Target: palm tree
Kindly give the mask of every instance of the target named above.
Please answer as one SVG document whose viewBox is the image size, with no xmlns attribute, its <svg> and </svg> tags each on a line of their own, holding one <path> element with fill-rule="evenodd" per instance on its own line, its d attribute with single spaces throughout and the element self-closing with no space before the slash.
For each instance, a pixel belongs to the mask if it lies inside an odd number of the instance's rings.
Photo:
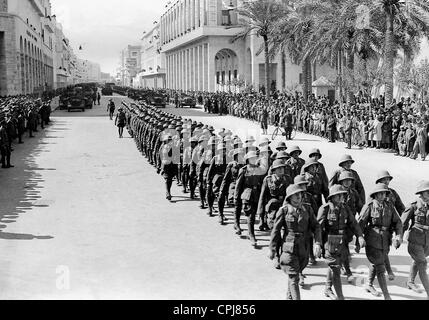
<svg viewBox="0 0 429 320">
<path fill-rule="evenodd" d="M 245 2 L 242 7 L 237 10 L 240 17 L 238 27 L 243 29 L 235 35 L 231 41 L 234 42 L 240 39 L 244 39 L 248 36 L 254 34 L 259 37 L 262 37 L 263 41 L 263 50 L 265 54 L 265 80 L 266 96 L 269 97 L 271 85 L 270 76 L 270 62 L 269 41 L 280 20 L 287 14 L 285 6 L 280 2 L 273 0 L 256 0 Z"/>
<path fill-rule="evenodd" d="M 395 57 L 397 52 L 401 47 L 400 43 L 402 39 L 402 44 L 413 42 L 416 44 L 423 35 L 429 36 L 429 2 L 420 0 L 375 0 L 372 5 L 372 14 L 384 17 L 385 29 L 384 60 L 385 80 L 385 103 L 388 107 L 392 103 L 393 97 L 393 89 L 394 69 Z M 414 50 L 418 50 L 418 48 L 413 48 Z"/>
</svg>

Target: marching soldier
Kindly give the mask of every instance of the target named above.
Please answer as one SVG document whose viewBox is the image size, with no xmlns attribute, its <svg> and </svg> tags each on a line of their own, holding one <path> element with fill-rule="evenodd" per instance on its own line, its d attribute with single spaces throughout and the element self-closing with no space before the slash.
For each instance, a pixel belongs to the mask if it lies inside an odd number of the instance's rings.
<svg viewBox="0 0 429 320">
<path fill-rule="evenodd" d="M 218 200 L 219 214 L 223 215 L 225 204 L 227 200 L 230 204 L 234 204 L 234 197 L 236 185 L 238 178 L 239 173 L 241 169 L 244 165 L 243 154 L 243 149 L 238 148 L 234 149 L 232 154 L 233 160 L 227 165 L 224 177 L 221 186 L 220 191 L 220 195 Z M 236 210 L 239 214 L 235 217 L 236 230 L 238 230 L 237 228 L 240 224 L 241 207 L 237 207 L 237 206 L 241 205 L 236 203 Z"/>
<path fill-rule="evenodd" d="M 307 190 L 309 183 L 304 176 L 301 175 L 294 178 L 294 184 L 300 186 L 303 190 L 303 203 L 310 205 L 316 218 L 317 218 L 317 214 L 320 206 L 317 204 L 312 194 L 307 191 Z M 309 263 L 312 265 L 316 265 L 317 263 L 316 259 L 313 252 L 314 240 L 314 236 L 311 234 L 309 234 L 309 240 L 308 238 L 310 250 L 309 251 Z M 302 274 L 300 277 L 300 286 L 302 287 L 304 284 L 304 278 L 305 278 Z M 322 249 L 322 254 L 323 252 L 323 247 Z"/>
<path fill-rule="evenodd" d="M 323 195 L 324 182 L 321 177 L 317 174 L 320 163 L 314 159 L 310 159 L 302 168 L 303 175 L 308 182 L 307 190 L 313 197 L 319 208 L 323 203 L 322 199 Z"/>
<path fill-rule="evenodd" d="M 328 199 L 328 203 L 322 206 L 319 210 L 317 219 L 321 226 L 322 234 L 322 238 L 325 248 L 325 259 L 329 267 L 327 276 L 325 294 L 329 298 L 333 300 L 344 300 L 341 281 L 341 274 L 340 269 L 344 262 L 344 258 L 348 251 L 346 247 L 348 245 L 347 238 L 349 229 L 358 239 L 359 243 L 362 248 L 366 246 L 361 229 L 354 216 L 348 208 L 344 204 L 347 192 L 341 185 L 335 185 L 330 189 L 330 193 Z M 337 296 L 332 292 L 332 284 L 334 286 Z"/>
<path fill-rule="evenodd" d="M 234 197 L 236 206 L 235 217 L 236 215 L 236 222 L 235 229 L 237 230 L 237 234 L 241 235 L 242 231 L 240 227 L 240 218 L 241 212 L 237 211 L 242 208 L 247 218 L 247 221 L 249 233 L 249 238 L 252 246 L 256 247 L 257 243 L 255 235 L 254 227 L 256 216 L 259 197 L 263 181 L 266 175 L 268 169 L 257 165 L 258 159 L 257 153 L 253 150 L 246 154 L 244 160 L 248 163 L 240 171 L 237 183 Z"/>
<path fill-rule="evenodd" d="M 365 236 L 366 246 L 366 254 L 371 264 L 370 267 L 368 283 L 366 290 L 374 295 L 378 296 L 378 294 L 373 286 L 373 282 L 376 275 L 385 300 L 391 300 L 387 285 L 385 274 L 386 271 L 385 264 L 386 257 L 389 253 L 392 242 L 392 232 L 394 231 L 396 235 L 393 245 L 397 250 L 402 243 L 403 233 L 403 225 L 399 216 L 396 210 L 392 204 L 386 200 L 390 192 L 386 185 L 382 184 L 377 184 L 375 188 L 369 196 L 373 199 L 364 206 L 359 217 L 358 222 Z"/>
<path fill-rule="evenodd" d="M 212 136 L 207 143 L 207 148 L 205 148 L 199 163 L 197 167 L 197 174 L 199 187 L 199 191 L 201 200 L 201 204 L 200 208 L 205 209 L 205 201 L 207 201 L 207 177 L 209 167 L 212 159 L 215 155 L 216 145 L 216 139 Z M 211 217 L 213 214 L 213 208 L 209 208 L 207 214 Z"/>
<path fill-rule="evenodd" d="M 390 192 L 386 201 L 389 201 L 395 208 L 401 217 L 404 211 L 405 211 L 405 207 L 398 193 L 393 189 L 389 187 L 390 184 L 393 178 L 388 171 L 384 170 L 379 172 L 377 176 L 376 184 L 380 183 L 385 184 L 388 188 Z M 385 264 L 388 275 L 389 280 L 391 281 L 395 280 L 395 275 L 391 267 L 390 260 L 387 254 Z"/>
<path fill-rule="evenodd" d="M 314 255 L 321 257 L 321 236 L 320 227 L 310 206 L 304 203 L 302 197 L 303 190 L 300 186 L 292 185 L 287 188 L 286 198 L 286 202 L 282 208 L 277 212 L 270 240 L 270 259 L 272 260 L 276 257 L 279 243 L 282 242 L 282 254 L 280 259 L 281 267 L 288 276 L 288 285 L 287 300 L 300 300 L 299 277 L 302 271 L 307 267 L 310 247 L 307 240 L 310 233 L 314 234 L 316 242 Z M 280 234 L 284 228 L 283 238 Z"/>
<path fill-rule="evenodd" d="M 280 160 L 275 160 L 271 168 L 272 174 L 264 178 L 259 199 L 257 215 L 260 217 L 259 231 L 265 231 L 270 230 L 273 226 L 274 216 L 283 204 L 287 187 L 292 184 L 285 176 L 285 170 L 286 164 Z M 266 222 L 271 221 L 271 228 Z"/>
<path fill-rule="evenodd" d="M 278 159 L 278 153 L 283 152 L 289 157 L 285 160 L 288 160 L 290 157 L 287 153 L 286 151 L 287 149 L 286 143 L 284 142 L 279 142 L 276 148 L 276 152 L 273 153 L 271 157 L 272 162 L 273 161 L 277 159 Z"/>
<path fill-rule="evenodd" d="M 300 156 L 302 153 L 301 149 L 297 146 L 293 146 L 289 151 L 290 158 L 287 163 L 291 168 L 292 172 L 292 176 L 293 180 L 296 176 L 300 175 L 302 167 L 304 166 L 305 162 Z"/>
<path fill-rule="evenodd" d="M 355 180 L 353 173 L 348 171 L 343 171 L 340 175 L 338 179 L 339 184 L 344 188 L 346 192 L 344 205 L 348 208 L 355 217 L 360 213 L 364 205 L 360 198 L 358 192 L 353 188 L 353 184 Z M 347 242 L 346 249 L 347 251 L 344 258 L 344 273 L 346 276 L 349 283 L 353 283 L 353 274 L 350 268 L 350 257 L 349 244 L 353 239 L 353 233 L 348 229 Z"/>
<path fill-rule="evenodd" d="M 320 181 L 320 185 L 323 196 L 325 200 L 326 200 L 329 195 L 329 180 L 324 165 L 319 161 L 322 157 L 322 155 L 319 149 L 312 149 L 309 154 L 309 158 L 314 160 L 318 162 L 317 170 L 316 171 L 315 176 L 317 177 L 317 181 Z M 318 202 L 319 207 L 324 203 L 320 202 L 322 201 Z M 304 174 L 303 170 L 300 174 Z"/>
<path fill-rule="evenodd" d="M 358 192 L 362 202 L 366 202 L 365 195 L 365 191 L 359 175 L 355 170 L 351 169 L 352 166 L 355 162 L 350 155 L 344 155 L 341 159 L 339 163 L 340 168 L 335 171 L 331 179 L 330 178 L 329 186 L 331 187 L 335 185 L 339 184 L 338 179 L 341 173 L 341 172 L 346 171 L 352 172 L 355 178 L 355 180 L 352 186 Z"/>
<path fill-rule="evenodd" d="M 222 183 L 225 173 L 227 165 L 226 160 L 226 147 L 223 142 L 218 144 L 217 153 L 212 159 L 209 166 L 207 177 L 207 202 L 209 210 L 211 216 L 214 210 L 213 208 L 215 199 L 219 199 L 219 194 Z M 222 209 L 222 212 L 219 211 L 219 222 L 222 226 L 226 219 L 224 215 Z"/>
<path fill-rule="evenodd" d="M 427 272 L 427 258 L 429 255 L 429 181 L 424 181 L 418 185 L 416 195 L 420 197 L 409 206 L 406 209 L 401 218 L 404 226 L 404 230 L 409 230 L 408 245 L 408 251 L 413 261 L 410 271 L 407 287 L 416 292 L 421 293 L 415 282 L 418 273 L 429 300 L 429 282 Z"/>
</svg>

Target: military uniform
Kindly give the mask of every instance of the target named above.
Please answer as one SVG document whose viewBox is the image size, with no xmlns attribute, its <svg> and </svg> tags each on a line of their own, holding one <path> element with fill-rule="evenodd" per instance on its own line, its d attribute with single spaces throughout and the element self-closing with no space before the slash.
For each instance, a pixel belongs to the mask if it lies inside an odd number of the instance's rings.
<svg viewBox="0 0 429 320">
<path fill-rule="evenodd" d="M 332 202 L 331 198 L 336 195 L 347 193 L 342 187 L 337 185 L 331 188 L 328 203 L 322 206 L 319 210 L 317 219 L 321 226 L 323 243 L 325 248 L 325 258 L 329 268 L 328 270 L 325 295 L 333 299 L 332 286 L 334 286 L 338 299 L 344 300 L 340 275 L 340 270 L 341 266 L 344 262 L 345 256 L 348 252 L 346 246 L 348 246 L 348 230 L 351 230 L 356 237 L 362 237 L 362 232 L 352 212 L 343 204 L 336 205 Z"/>
<path fill-rule="evenodd" d="M 238 234 L 241 234 L 240 222 L 241 208 L 243 209 L 248 221 L 247 221 L 249 233 L 249 238 L 253 246 L 256 246 L 256 241 L 254 227 L 256 216 L 259 198 L 263 181 L 266 175 L 267 169 L 256 165 L 249 165 L 251 164 L 245 166 L 240 170 L 237 182 L 234 199 L 236 204 L 235 215 L 236 219 L 235 228 Z M 250 152 L 246 155 L 245 160 L 256 159 L 258 158 L 256 152 Z"/>
<path fill-rule="evenodd" d="M 220 190 L 221 186 L 226 170 L 227 165 L 226 160 L 226 151 L 225 147 L 222 142 L 217 148 L 218 154 L 212 158 L 209 167 L 207 175 L 207 202 L 209 209 L 210 214 L 213 214 L 213 208 L 215 199 L 219 199 Z M 219 221 L 222 225 L 225 218 L 223 212 L 219 212 Z"/>
<path fill-rule="evenodd" d="M 293 179 L 297 176 L 301 174 L 302 169 L 305 164 L 305 160 L 304 160 L 298 156 L 302 153 L 302 152 L 299 147 L 295 146 L 290 149 L 289 154 L 291 157 L 287 162 L 288 166 L 291 168 L 292 178 Z M 297 154 L 294 158 L 293 154 Z"/>
<path fill-rule="evenodd" d="M 320 248 L 321 238 L 320 227 L 316 220 L 314 212 L 309 205 L 303 203 L 298 207 L 294 207 L 291 203 L 287 203 L 277 212 L 270 240 L 270 245 L 271 257 L 274 258 L 277 253 L 279 243 L 281 243 L 282 251 L 280 260 L 281 268 L 289 277 L 287 299 L 292 300 L 300 300 L 300 294 L 298 284 L 299 276 L 306 267 L 308 263 L 309 252 L 310 248 L 307 240 L 311 232 L 315 235 L 316 242 Z M 288 187 L 287 198 L 299 192 L 303 192 L 299 186 L 293 185 Z M 283 237 L 280 235 L 283 229 Z"/>
<path fill-rule="evenodd" d="M 331 178 L 329 183 L 329 187 L 339 184 L 339 183 L 338 179 L 342 172 L 347 171 L 348 171 L 352 172 L 355 178 L 354 182 L 353 182 L 352 186 L 359 194 L 360 198 L 362 202 L 365 202 L 366 198 L 365 197 L 365 191 L 359 175 L 356 171 L 352 169 L 348 170 L 341 166 L 343 163 L 349 161 L 354 163 L 354 161 L 350 156 L 346 155 L 341 160 L 339 164 L 340 168 L 335 171 Z"/>
<path fill-rule="evenodd" d="M 404 230 L 410 229 L 408 240 L 408 251 L 413 261 L 410 272 L 409 280 L 407 285 L 411 289 L 415 290 L 415 280 L 418 273 L 422 283 L 429 298 L 429 282 L 427 272 L 427 258 L 429 255 L 429 202 L 424 202 L 422 198 L 420 198 L 407 207 L 401 218 L 404 226 Z M 417 194 L 419 194 L 424 191 L 429 191 L 429 182 L 425 181 L 419 186 Z"/>
<path fill-rule="evenodd" d="M 268 229 L 272 229 L 274 223 L 275 215 L 280 208 L 282 206 L 286 196 L 286 189 L 292 184 L 290 180 L 288 180 L 287 176 L 280 176 L 273 174 L 266 177 L 265 178 L 262 184 L 261 191 L 259 199 L 257 215 L 260 217 L 260 225 L 259 230 L 264 231 Z M 279 164 L 277 159 L 277 163 L 274 164 L 277 169 L 280 166 L 285 167 L 286 165 L 281 162 L 281 160 Z"/>
<path fill-rule="evenodd" d="M 389 253 L 392 242 L 392 232 L 394 231 L 398 237 L 402 240 L 403 229 L 401 220 L 396 210 L 389 201 L 380 202 L 374 199 L 364 206 L 359 217 L 358 222 L 364 234 L 366 243 L 366 254 L 371 264 L 369 275 L 369 284 L 371 287 L 376 275 L 386 300 L 391 300 L 388 290 L 385 275 L 385 263 L 386 257 Z M 388 188 L 383 184 L 378 184 L 373 192 L 371 196 L 381 192 L 389 192 Z"/>
</svg>

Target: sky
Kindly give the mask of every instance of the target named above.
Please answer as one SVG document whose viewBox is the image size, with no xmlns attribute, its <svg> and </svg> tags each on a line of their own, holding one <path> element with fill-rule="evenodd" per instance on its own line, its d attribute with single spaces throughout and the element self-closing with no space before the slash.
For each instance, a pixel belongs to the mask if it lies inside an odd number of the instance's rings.
<svg viewBox="0 0 429 320">
<path fill-rule="evenodd" d="M 107 72 L 115 76 L 120 60 L 120 53 L 127 45 L 139 44 L 144 31 L 149 31 L 153 26 L 154 21 L 159 21 L 161 15 L 164 11 L 167 0 L 63 0 L 51 0 L 52 8 L 52 13 L 57 16 L 57 21 L 63 25 L 63 30 L 65 35 L 70 41 L 72 47 L 79 58 L 86 59 L 100 64 L 102 72 Z M 83 51 L 78 50 L 80 45 L 82 45 Z"/>
</svg>

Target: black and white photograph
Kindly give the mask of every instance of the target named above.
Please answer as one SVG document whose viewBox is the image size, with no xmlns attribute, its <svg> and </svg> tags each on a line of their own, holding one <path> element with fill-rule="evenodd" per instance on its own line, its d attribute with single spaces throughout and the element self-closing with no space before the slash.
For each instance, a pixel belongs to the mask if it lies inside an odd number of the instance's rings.
<svg viewBox="0 0 429 320">
<path fill-rule="evenodd" d="M 322 301 L 328 305 L 330 300 L 369 301 L 400 300 L 429 300 L 428 258 L 429 250 L 429 0 L 0 0 L 0 300 L 145 301 L 170 301 L 162 311 L 170 318 L 251 318 L 264 313 L 257 303 L 289 300 Z M 204 301 L 219 302 L 214 307 L 204 306 Z"/>
</svg>

